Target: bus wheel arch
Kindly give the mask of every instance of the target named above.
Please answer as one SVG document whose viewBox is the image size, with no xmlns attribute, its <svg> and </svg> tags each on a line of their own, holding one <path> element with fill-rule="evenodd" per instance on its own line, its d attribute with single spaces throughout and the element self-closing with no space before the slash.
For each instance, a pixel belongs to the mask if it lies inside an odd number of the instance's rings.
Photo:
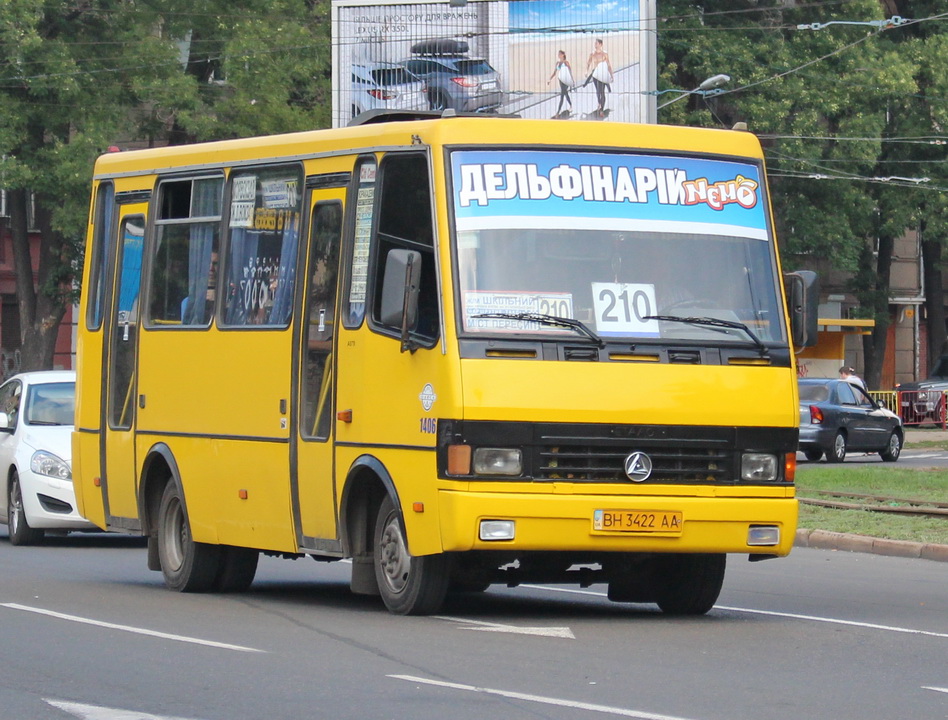
<svg viewBox="0 0 948 720">
<path fill-rule="evenodd" d="M 359 594 L 381 595 L 386 607 L 395 614 L 428 614 L 437 610 L 447 594 L 451 565 L 449 555 L 414 556 L 410 554 L 401 505 L 394 482 L 384 465 L 377 458 L 365 455 L 358 458 L 350 468 L 340 504 L 340 530 L 345 552 L 353 559 L 351 590 Z"/>
<path fill-rule="evenodd" d="M 342 540 L 344 553 L 352 559 L 352 573 L 351 590 L 358 595 L 379 595 L 375 576 L 372 546 L 376 518 L 383 499 L 390 494 L 398 502 L 397 492 L 390 474 L 378 459 L 367 455 L 358 457 L 349 470 L 341 497 L 340 508 L 340 536 Z"/>
<path fill-rule="evenodd" d="M 150 569 L 161 570 L 167 587 L 180 592 L 204 592 L 212 589 L 219 574 L 221 550 L 220 546 L 194 542 L 191 533 L 183 487 L 173 454 L 165 444 L 159 444 L 150 450 L 142 469 L 139 500 L 141 508 L 142 532 L 148 536 L 148 560 Z"/>
<path fill-rule="evenodd" d="M 158 514 L 163 493 L 168 483 L 175 483 L 181 488 L 180 476 L 172 451 L 163 442 L 150 449 L 142 467 L 139 488 L 139 516 L 141 520 L 141 531 L 148 541 L 148 569 L 155 571 L 161 571 L 157 550 Z"/>
</svg>

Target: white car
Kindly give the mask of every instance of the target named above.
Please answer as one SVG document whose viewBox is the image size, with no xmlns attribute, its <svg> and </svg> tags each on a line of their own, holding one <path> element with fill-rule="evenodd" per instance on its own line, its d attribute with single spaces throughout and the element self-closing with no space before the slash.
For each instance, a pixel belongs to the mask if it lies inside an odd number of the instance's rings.
<svg viewBox="0 0 948 720">
<path fill-rule="evenodd" d="M 15 375 L 0 386 L 0 511 L 0 522 L 7 523 L 11 544 L 27 545 L 40 543 L 47 531 L 96 530 L 94 525 L 82 518 L 77 511 L 71 471 L 71 437 L 74 421 L 75 391 L 75 373 L 70 371 L 40 371 Z"/>
<path fill-rule="evenodd" d="M 356 64 L 352 65 L 352 86 L 351 109 L 352 117 L 369 110 L 379 109 L 394 110 L 428 110 L 428 102 L 425 82 L 399 64 L 378 62 L 380 63 Z"/>
</svg>

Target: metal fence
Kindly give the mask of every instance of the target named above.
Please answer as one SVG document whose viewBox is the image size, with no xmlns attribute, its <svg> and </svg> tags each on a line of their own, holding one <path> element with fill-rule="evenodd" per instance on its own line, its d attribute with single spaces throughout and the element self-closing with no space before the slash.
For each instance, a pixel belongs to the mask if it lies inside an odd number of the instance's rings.
<svg viewBox="0 0 948 720">
<path fill-rule="evenodd" d="M 890 410 L 898 414 L 906 426 L 921 426 L 929 424 L 945 429 L 948 424 L 948 399 L 945 391 L 937 390 L 918 390 L 916 391 L 870 391 L 870 395 Z"/>
</svg>

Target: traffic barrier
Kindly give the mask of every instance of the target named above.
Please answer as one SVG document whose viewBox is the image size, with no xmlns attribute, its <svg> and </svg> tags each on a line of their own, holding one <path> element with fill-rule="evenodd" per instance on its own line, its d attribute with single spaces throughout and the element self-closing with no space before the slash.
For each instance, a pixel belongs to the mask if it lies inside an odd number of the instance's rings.
<svg viewBox="0 0 948 720">
<path fill-rule="evenodd" d="M 900 415 L 900 406 L 897 392 L 893 390 L 894 391 L 868 391 L 868 393 L 872 398 L 892 412 Z"/>
<path fill-rule="evenodd" d="M 898 412 L 905 426 L 933 424 L 946 430 L 946 406 L 946 392 L 941 390 L 918 390 L 914 391 L 898 391 Z"/>
</svg>

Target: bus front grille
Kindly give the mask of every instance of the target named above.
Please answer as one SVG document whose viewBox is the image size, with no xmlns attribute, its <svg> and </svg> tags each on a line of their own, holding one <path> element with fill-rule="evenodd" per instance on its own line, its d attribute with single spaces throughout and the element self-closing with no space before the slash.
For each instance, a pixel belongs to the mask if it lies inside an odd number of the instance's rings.
<svg viewBox="0 0 948 720">
<path fill-rule="evenodd" d="M 535 479 L 552 481 L 561 480 L 573 482 L 632 482 L 625 472 L 625 462 L 631 451 L 626 444 L 624 448 L 605 446 L 598 444 L 558 445 L 538 449 Z M 645 483 L 718 483 L 730 481 L 733 477 L 733 453 L 719 449 L 707 448 L 652 448 L 636 447 L 647 454 L 652 464 L 652 471 Z"/>
</svg>

